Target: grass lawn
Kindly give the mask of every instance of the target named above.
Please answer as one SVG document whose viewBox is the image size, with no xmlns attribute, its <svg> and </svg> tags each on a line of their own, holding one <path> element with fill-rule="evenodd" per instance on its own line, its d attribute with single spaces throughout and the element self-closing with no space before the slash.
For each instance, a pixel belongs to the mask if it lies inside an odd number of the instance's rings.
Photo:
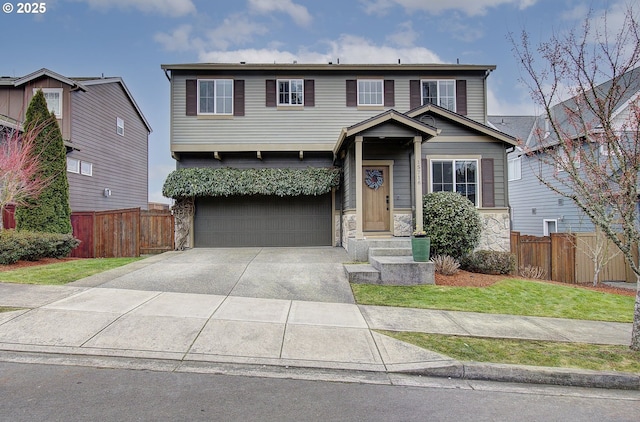
<svg viewBox="0 0 640 422">
<path fill-rule="evenodd" d="M 108 258 L 80 259 L 44 265 L 40 265 L 22 268 L 14 270 L 0 272 L 0 282 L 18 283 L 27 284 L 60 285 L 75 281 L 85 277 L 127 264 L 143 258 L 135 257 L 130 258 Z"/>
<path fill-rule="evenodd" d="M 451 310 L 488 313 L 535 316 L 620 322 L 633 322 L 634 297 L 611 294 L 554 284 L 518 279 L 506 279 L 488 287 L 461 287 L 426 285 L 414 286 L 388 286 L 357 284 L 351 285 L 358 304 Z"/>
<path fill-rule="evenodd" d="M 640 373 L 640 352 L 633 352 L 628 346 L 600 345 L 539 341 L 466 337 L 418 333 L 380 331 L 384 334 L 398 339 L 448 356 L 461 361 L 470 361 L 528 365 L 554 367 L 588 369 L 602 371 L 615 371 L 635 373 Z"/>
</svg>

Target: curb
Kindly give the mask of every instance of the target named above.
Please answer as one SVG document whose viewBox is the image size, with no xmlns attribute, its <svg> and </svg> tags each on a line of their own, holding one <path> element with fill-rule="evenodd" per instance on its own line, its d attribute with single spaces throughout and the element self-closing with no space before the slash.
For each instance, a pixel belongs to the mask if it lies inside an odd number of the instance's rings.
<svg viewBox="0 0 640 422">
<path fill-rule="evenodd" d="M 475 362 L 460 362 L 454 361 L 442 366 L 426 366 L 419 368 L 393 371 L 399 373 L 435 377 L 446 377 L 454 379 L 520 383 L 527 384 L 540 384 L 578 387 L 635 390 L 640 390 L 640 374 L 617 372 L 606 372 L 568 368 L 560 368 Z"/>
</svg>

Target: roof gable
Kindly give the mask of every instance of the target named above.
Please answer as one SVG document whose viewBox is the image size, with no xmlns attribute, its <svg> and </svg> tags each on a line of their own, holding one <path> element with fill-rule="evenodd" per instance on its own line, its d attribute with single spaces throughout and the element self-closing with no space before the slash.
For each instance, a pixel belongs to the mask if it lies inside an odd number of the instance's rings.
<svg viewBox="0 0 640 422">
<path fill-rule="evenodd" d="M 39 70 L 32 73 L 19 78 L 13 79 L 13 85 L 16 87 L 20 86 L 35 80 L 42 77 L 48 77 L 59 81 L 74 88 L 78 88 L 86 92 L 86 88 L 80 83 L 72 79 L 63 76 L 46 68 L 43 68 Z"/>
<path fill-rule="evenodd" d="M 414 119 L 415 119 L 428 114 L 433 114 L 441 118 L 448 120 L 464 127 L 488 136 L 510 145 L 516 146 L 518 143 L 514 137 L 508 134 L 478 122 L 434 104 L 427 104 L 409 111 L 404 114 Z"/>
</svg>

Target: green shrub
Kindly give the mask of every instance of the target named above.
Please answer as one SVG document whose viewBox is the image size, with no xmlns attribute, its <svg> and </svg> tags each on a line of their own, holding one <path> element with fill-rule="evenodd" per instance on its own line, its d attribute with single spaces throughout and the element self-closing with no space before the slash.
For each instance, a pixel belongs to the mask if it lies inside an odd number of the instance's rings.
<svg viewBox="0 0 640 422">
<path fill-rule="evenodd" d="M 431 240 L 431 255 L 448 255 L 458 259 L 475 248 L 479 241 L 482 228 L 482 222 L 478 211 L 475 207 L 466 197 L 454 192 L 435 192 L 423 196 L 424 228 Z"/>
<path fill-rule="evenodd" d="M 509 274 L 514 272 L 515 268 L 515 255 L 509 252 L 503 252 L 483 250 L 479 250 L 468 254 L 462 258 L 460 263 L 462 269 L 472 272 L 487 274 Z"/>
<path fill-rule="evenodd" d="M 11 264 L 21 260 L 26 260 L 35 261 L 44 258 L 60 258 L 68 256 L 73 249 L 79 245 L 80 241 L 76 239 L 70 234 L 63 234 L 23 231 L 9 230 L 4 230 L 0 232 L 0 264 Z"/>
</svg>

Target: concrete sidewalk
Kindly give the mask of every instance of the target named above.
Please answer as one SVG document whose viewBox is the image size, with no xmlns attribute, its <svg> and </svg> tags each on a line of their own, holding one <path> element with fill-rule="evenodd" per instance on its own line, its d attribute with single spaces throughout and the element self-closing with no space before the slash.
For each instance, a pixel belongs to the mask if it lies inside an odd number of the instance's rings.
<svg viewBox="0 0 640 422">
<path fill-rule="evenodd" d="M 0 283 L 0 306 L 24 307 L 29 309 L 0 313 L 0 360 L 7 354 L 28 352 L 56 356 L 114 357 L 170 361 L 185 365 L 226 363 L 387 373 L 398 372 L 459 378 L 616 388 L 640 388 L 640 375 L 561 369 L 459 362 L 446 356 L 410 345 L 373 331 L 378 329 L 478 336 L 627 345 L 630 338 L 631 324 L 586 321 L 382 307 L 338 303 L 110 288 L 35 286 Z"/>
</svg>

